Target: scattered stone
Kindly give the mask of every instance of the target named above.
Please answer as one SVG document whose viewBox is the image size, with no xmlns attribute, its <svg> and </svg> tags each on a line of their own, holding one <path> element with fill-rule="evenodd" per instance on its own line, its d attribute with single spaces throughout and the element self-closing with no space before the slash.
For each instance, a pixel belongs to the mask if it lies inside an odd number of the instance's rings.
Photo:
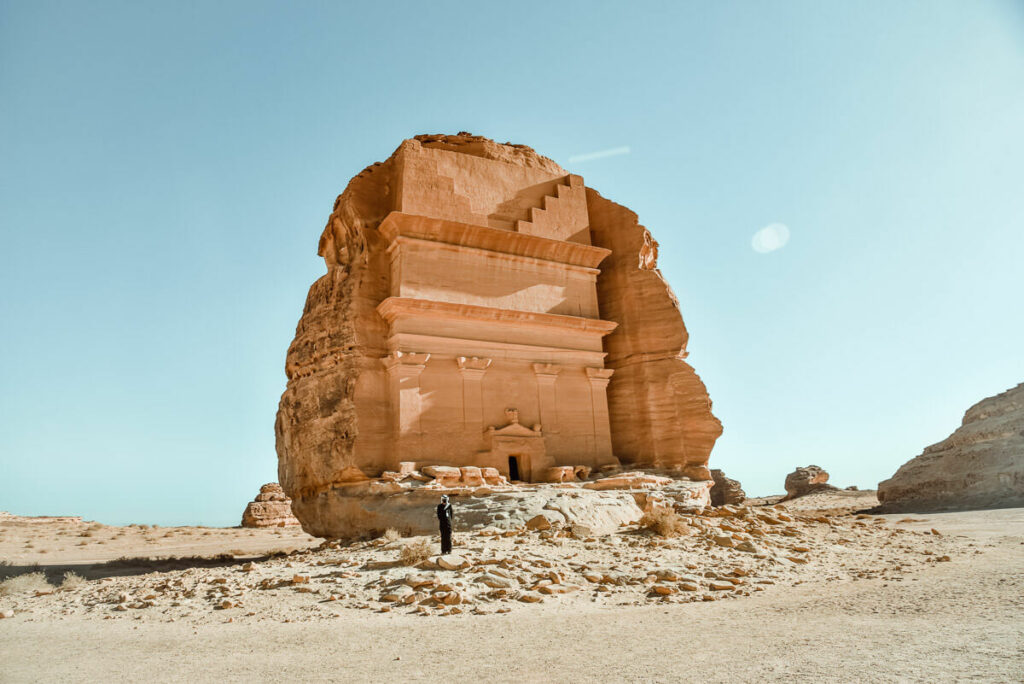
<svg viewBox="0 0 1024 684">
<path fill-rule="evenodd" d="M 438 556 L 433 560 L 437 565 L 443 569 L 453 571 L 459 570 L 470 567 L 470 562 L 460 555 L 449 554 Z"/>
</svg>

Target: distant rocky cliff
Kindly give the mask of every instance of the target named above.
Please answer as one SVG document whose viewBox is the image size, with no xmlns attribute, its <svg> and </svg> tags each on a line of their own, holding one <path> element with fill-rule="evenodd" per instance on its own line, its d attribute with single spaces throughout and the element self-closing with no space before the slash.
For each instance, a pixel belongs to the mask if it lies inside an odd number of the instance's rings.
<svg viewBox="0 0 1024 684">
<path fill-rule="evenodd" d="M 923 453 L 902 466 L 891 479 L 879 483 L 878 497 L 884 509 L 895 511 L 913 511 L 1024 506 L 1024 382 L 1014 388 L 995 396 L 985 399 L 968 409 L 959 428 L 946 439 L 925 449 Z"/>
</svg>

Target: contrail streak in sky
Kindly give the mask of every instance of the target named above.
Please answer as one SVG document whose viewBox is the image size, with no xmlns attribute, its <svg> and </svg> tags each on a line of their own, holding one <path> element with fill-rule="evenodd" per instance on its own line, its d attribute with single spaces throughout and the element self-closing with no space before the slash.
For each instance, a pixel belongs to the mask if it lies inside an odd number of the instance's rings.
<svg viewBox="0 0 1024 684">
<path fill-rule="evenodd" d="M 570 156 L 568 159 L 569 163 L 578 163 L 614 156 L 629 154 L 631 150 L 629 146 L 622 146 L 579 155 Z"/>
</svg>

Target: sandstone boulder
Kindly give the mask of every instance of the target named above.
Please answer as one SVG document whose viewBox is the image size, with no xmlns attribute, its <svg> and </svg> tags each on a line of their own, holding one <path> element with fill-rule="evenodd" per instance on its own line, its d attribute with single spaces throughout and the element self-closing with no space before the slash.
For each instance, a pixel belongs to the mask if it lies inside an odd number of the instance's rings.
<svg viewBox="0 0 1024 684">
<path fill-rule="evenodd" d="M 884 511 L 923 511 L 1024 506 L 1024 382 L 1003 393 L 983 400 L 967 410 L 960 427 L 944 440 L 926 448 L 923 453 L 906 463 L 889 479 L 879 483 L 877 495 Z"/>
<path fill-rule="evenodd" d="M 714 484 L 710 492 L 710 497 L 711 505 L 716 506 L 731 505 L 742 504 L 746 497 L 739 481 L 726 477 L 723 471 L 719 469 L 713 469 L 710 471 Z"/>
<path fill-rule="evenodd" d="M 291 502 L 278 483 L 269 483 L 263 485 L 254 501 L 250 502 L 243 513 L 241 525 L 245 527 L 278 527 L 291 526 L 300 524 L 293 514 L 291 508 Z"/>
<path fill-rule="evenodd" d="M 785 499 L 790 499 L 806 495 L 816 491 L 834 490 L 838 488 L 828 484 L 829 474 L 821 467 L 814 465 L 799 467 L 787 476 L 785 482 L 786 495 Z"/>
</svg>

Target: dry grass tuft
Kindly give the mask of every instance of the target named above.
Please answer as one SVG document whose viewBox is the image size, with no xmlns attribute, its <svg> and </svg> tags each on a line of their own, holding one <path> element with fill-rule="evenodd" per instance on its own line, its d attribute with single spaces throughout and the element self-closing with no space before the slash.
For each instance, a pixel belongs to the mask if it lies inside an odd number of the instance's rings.
<svg viewBox="0 0 1024 684">
<path fill-rule="evenodd" d="M 52 589 L 43 572 L 33 572 L 15 576 L 0 582 L 0 595 L 11 595 L 39 591 L 49 591 Z"/>
<path fill-rule="evenodd" d="M 429 558 L 432 554 L 432 544 L 428 538 L 419 538 L 403 545 L 400 550 L 399 555 L 399 560 L 402 565 L 410 566 L 415 565 Z"/>
<path fill-rule="evenodd" d="M 388 543 L 394 542 L 401 538 L 400 532 L 394 528 L 388 528 L 384 533 L 382 537 L 385 542 Z"/>
<path fill-rule="evenodd" d="M 68 571 L 64 575 L 62 583 L 60 587 L 63 590 L 72 590 L 84 586 L 88 581 L 72 571 Z"/>
<path fill-rule="evenodd" d="M 663 537 L 671 537 L 684 536 L 690 534 L 690 527 L 686 524 L 685 520 L 674 511 L 662 508 L 657 508 L 651 512 L 644 515 L 639 524 L 641 530 L 647 530 Z"/>
</svg>

